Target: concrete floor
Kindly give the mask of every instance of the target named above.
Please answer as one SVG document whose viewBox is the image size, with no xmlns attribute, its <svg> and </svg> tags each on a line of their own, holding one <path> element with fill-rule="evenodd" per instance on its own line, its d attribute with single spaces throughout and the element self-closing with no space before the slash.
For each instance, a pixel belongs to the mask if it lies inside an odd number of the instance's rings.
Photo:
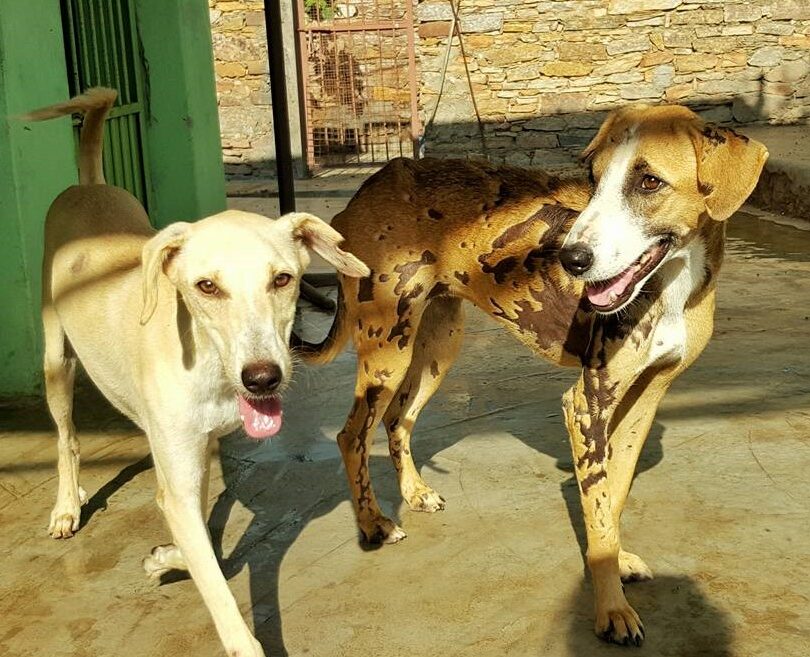
<svg viewBox="0 0 810 657">
<path fill-rule="evenodd" d="M 447 510 L 431 517 L 402 507 L 382 436 L 373 450 L 374 483 L 384 506 L 410 534 L 403 543 L 367 553 L 358 544 L 345 479 L 334 438 L 350 406 L 354 364 L 350 352 L 324 368 L 302 369 L 286 404 L 286 429 L 274 441 L 258 446 L 237 435 L 222 440 L 214 456 L 210 526 L 232 589 L 269 655 L 341 657 L 359 655 L 598 657 L 636 650 L 601 644 L 592 633 L 591 587 L 583 572 L 581 519 L 571 460 L 559 409 L 559 397 L 576 375 L 532 358 L 488 318 L 471 309 L 465 347 L 457 365 L 418 423 L 413 447 L 424 477 L 448 499 Z M 732 220 L 713 342 L 665 399 L 645 451 L 623 525 L 626 546 L 644 557 L 657 579 L 628 587 L 628 597 L 645 621 L 649 637 L 640 655 L 688 657 L 806 657 L 810 652 L 810 422 L 810 233 L 740 214 Z M 179 575 L 160 585 L 146 580 L 139 561 L 168 536 L 153 500 L 154 478 L 143 437 L 85 386 L 77 400 L 77 421 L 82 443 L 82 483 L 91 496 L 77 537 L 55 542 L 45 532 L 55 493 L 55 439 L 41 403 L 0 407 L 0 656 L 99 657 L 131 655 L 150 657 L 223 654 L 212 625 L 192 582 Z M 314 332 L 326 325 L 327 317 L 307 312 L 303 322 Z M 525 382 L 536 382 L 535 394 L 525 395 Z"/>
</svg>

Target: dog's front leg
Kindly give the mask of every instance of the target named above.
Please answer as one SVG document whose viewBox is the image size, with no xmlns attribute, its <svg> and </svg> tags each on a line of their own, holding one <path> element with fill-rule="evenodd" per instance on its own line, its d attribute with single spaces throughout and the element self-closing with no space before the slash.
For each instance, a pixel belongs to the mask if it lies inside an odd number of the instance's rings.
<svg viewBox="0 0 810 657">
<path fill-rule="evenodd" d="M 599 636 L 611 642 L 640 645 L 644 637 L 643 625 L 638 615 L 626 600 L 621 581 L 619 564 L 620 540 L 617 514 L 613 510 L 614 503 L 608 479 L 608 462 L 610 447 L 608 443 L 608 424 L 621 396 L 621 384 L 611 381 L 606 370 L 585 368 L 579 380 L 563 397 L 563 409 L 572 446 L 576 475 L 580 490 L 587 540 L 587 561 L 594 585 L 596 618 L 595 631 Z"/>
<path fill-rule="evenodd" d="M 175 433 L 165 432 L 151 437 L 159 489 L 162 493 L 161 505 L 176 546 L 214 621 L 217 631 L 229 657 L 264 657 L 264 651 L 247 626 L 217 562 L 202 512 L 202 495 L 207 477 L 208 438 L 201 434 L 192 438 L 180 437 Z"/>
</svg>

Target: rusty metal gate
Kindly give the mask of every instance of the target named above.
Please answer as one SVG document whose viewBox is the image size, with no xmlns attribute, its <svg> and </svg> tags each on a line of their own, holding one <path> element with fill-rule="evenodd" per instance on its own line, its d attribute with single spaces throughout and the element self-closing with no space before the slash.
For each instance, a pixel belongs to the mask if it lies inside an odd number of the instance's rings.
<svg viewBox="0 0 810 657">
<path fill-rule="evenodd" d="M 399 156 L 414 156 L 419 127 L 414 39 L 413 0 L 298 0 L 299 66 L 303 89 L 307 165 L 311 169 L 333 166 L 382 163 Z"/>
</svg>

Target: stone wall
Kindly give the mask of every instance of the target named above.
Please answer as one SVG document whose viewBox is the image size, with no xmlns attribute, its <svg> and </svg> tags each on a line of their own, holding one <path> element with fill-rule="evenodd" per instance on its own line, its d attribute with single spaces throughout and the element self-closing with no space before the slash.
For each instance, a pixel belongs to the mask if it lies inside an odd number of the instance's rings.
<svg viewBox="0 0 810 657">
<path fill-rule="evenodd" d="M 208 0 L 210 14 L 223 153 L 226 175 L 230 177 L 254 175 L 273 175 L 275 169 L 266 38 L 262 0 Z"/>
<path fill-rule="evenodd" d="M 508 0 L 463 0 L 460 21 L 474 96 L 483 122 L 490 159 L 522 165 L 563 166 L 589 141 L 608 110 L 633 102 L 674 102 L 688 105 L 716 123 L 796 123 L 810 118 L 810 0 L 567 0 L 532 2 Z M 426 153 L 458 156 L 482 151 L 458 38 L 454 39 L 444 91 L 434 124 L 426 134 Z M 447 0 L 422 0 L 417 9 L 420 36 L 418 47 L 422 71 L 421 106 L 430 115 L 435 107 L 452 15 Z"/>
<path fill-rule="evenodd" d="M 675 102 L 689 105 L 712 121 L 723 123 L 794 123 L 808 121 L 810 111 L 810 0 L 461 0 L 460 22 L 473 91 L 484 126 L 488 155 L 492 160 L 550 168 L 571 164 L 609 110 L 631 102 Z M 209 0 L 226 171 L 231 175 L 266 175 L 273 171 L 272 129 L 262 0 Z M 427 155 L 481 155 L 482 147 L 458 39 L 454 37 L 444 90 L 434 123 L 424 136 Z M 423 126 L 435 108 L 452 15 L 447 0 L 415 0 L 418 36 L 416 46 L 420 75 L 420 110 Z"/>
</svg>

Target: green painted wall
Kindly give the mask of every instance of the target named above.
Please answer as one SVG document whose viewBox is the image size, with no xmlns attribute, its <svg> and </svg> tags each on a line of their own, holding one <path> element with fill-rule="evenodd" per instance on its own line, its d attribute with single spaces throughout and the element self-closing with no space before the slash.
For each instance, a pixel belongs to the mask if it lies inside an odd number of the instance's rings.
<svg viewBox="0 0 810 657">
<path fill-rule="evenodd" d="M 68 119 L 40 124 L 33 129 L 13 117 L 37 107 L 65 100 L 68 94 L 59 3 L 52 0 L 0 0 L 0 281 L 0 396 L 36 392 L 40 389 L 41 373 L 40 277 L 42 250 L 42 225 L 50 202 L 66 187 L 76 182 L 73 137 Z"/>
<path fill-rule="evenodd" d="M 65 188 L 77 180 L 72 128 L 68 118 L 28 125 L 11 117 L 41 106 L 67 99 L 68 91 L 59 2 L 54 0 L 0 0 L 0 281 L 0 397 L 41 393 L 40 275 L 42 251 L 42 226 L 49 204 Z M 160 227 L 177 220 L 193 220 L 225 209 L 225 194 L 207 1 L 199 0 L 134 0 L 146 67 L 149 110 L 147 136 L 152 191 L 150 213 L 153 224 Z"/>
<path fill-rule="evenodd" d="M 149 116 L 148 139 L 149 164 L 153 191 L 150 214 L 153 224 L 160 227 L 175 221 L 196 219 L 225 209 L 225 188 L 218 117 L 208 2 L 204 0 L 134 0 L 147 71 Z"/>
</svg>

